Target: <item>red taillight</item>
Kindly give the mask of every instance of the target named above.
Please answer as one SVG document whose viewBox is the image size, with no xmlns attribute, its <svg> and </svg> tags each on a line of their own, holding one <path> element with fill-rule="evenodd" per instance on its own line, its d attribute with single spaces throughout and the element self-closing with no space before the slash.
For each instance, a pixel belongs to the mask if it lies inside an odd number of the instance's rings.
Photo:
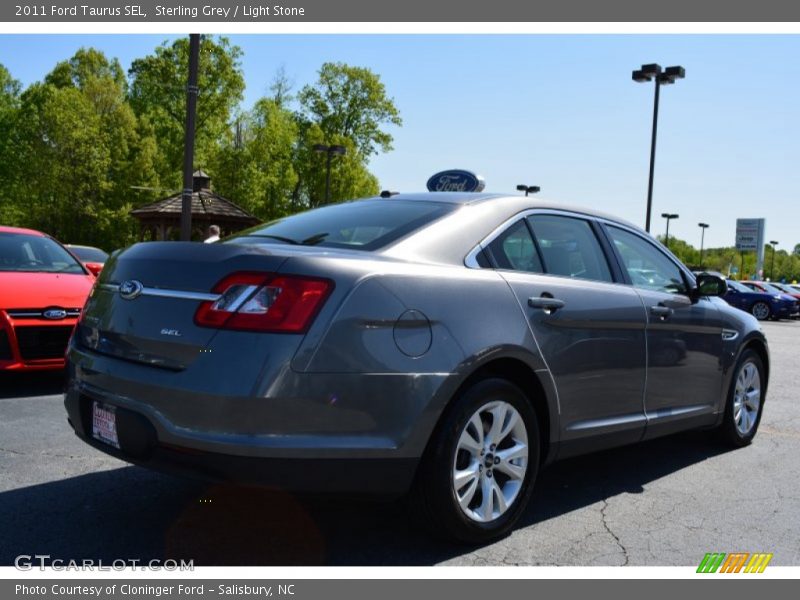
<svg viewBox="0 0 800 600">
<path fill-rule="evenodd" d="M 195 315 L 195 323 L 200 326 L 226 329 L 288 333 L 301 333 L 305 332 L 332 289 L 334 284 L 328 280 L 301 276 L 251 272 L 238 272 L 225 278 L 215 285 L 212 291 L 221 295 L 218 300 L 202 302 Z"/>
</svg>

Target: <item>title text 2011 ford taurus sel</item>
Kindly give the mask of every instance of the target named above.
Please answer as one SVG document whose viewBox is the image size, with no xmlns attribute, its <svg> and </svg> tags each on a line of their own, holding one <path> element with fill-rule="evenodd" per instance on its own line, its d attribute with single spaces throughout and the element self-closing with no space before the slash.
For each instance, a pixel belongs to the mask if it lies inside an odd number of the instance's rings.
<svg viewBox="0 0 800 600">
<path fill-rule="evenodd" d="M 413 492 L 422 514 L 451 537 L 475 543 L 507 533 L 523 510 L 540 467 L 552 460 L 696 427 L 714 428 L 730 443 L 743 447 L 755 436 L 764 403 L 769 367 L 766 341 L 755 319 L 714 297 L 725 291 L 724 281 L 712 275 L 695 276 L 653 239 L 632 225 L 595 212 L 522 198 L 483 194 L 437 193 L 369 199 L 325 207 L 263 225 L 217 244 L 147 243 L 135 245 L 107 262 L 68 348 L 69 382 L 64 403 L 76 434 L 103 451 L 144 466 L 241 482 L 258 482 L 299 491 Z"/>
</svg>

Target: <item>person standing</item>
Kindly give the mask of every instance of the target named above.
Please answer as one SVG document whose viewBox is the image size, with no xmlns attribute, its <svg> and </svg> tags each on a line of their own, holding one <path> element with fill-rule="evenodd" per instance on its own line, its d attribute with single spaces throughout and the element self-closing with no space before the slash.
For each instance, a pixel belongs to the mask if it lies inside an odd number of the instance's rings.
<svg viewBox="0 0 800 600">
<path fill-rule="evenodd" d="M 210 243 L 217 242 L 220 238 L 220 230 L 219 226 L 215 225 L 210 225 L 207 230 L 207 236 L 203 243 Z"/>
</svg>

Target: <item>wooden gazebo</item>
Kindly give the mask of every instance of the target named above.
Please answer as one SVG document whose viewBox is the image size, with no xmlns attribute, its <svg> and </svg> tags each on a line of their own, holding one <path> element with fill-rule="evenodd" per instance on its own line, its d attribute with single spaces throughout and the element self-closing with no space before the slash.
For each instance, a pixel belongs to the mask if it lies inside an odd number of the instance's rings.
<svg viewBox="0 0 800 600">
<path fill-rule="evenodd" d="M 202 240 L 205 236 L 208 227 L 213 224 L 220 227 L 222 237 L 257 224 L 261 221 L 231 201 L 213 192 L 211 188 L 211 177 L 200 169 L 193 174 L 192 215 L 192 240 Z M 182 197 L 179 193 L 135 209 L 130 214 L 140 222 L 140 240 L 162 240 L 177 239 L 179 235 L 182 206 Z"/>
</svg>

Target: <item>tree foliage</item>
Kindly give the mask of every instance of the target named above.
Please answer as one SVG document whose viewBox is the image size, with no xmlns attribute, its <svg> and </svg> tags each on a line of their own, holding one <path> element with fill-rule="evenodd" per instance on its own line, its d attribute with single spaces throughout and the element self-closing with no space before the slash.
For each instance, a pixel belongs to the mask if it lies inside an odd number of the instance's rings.
<svg viewBox="0 0 800 600">
<path fill-rule="evenodd" d="M 65 242 L 91 244 L 110 250 L 134 242 L 138 231 L 130 210 L 180 188 L 183 158 L 189 40 L 184 38 L 157 46 L 150 55 L 134 60 L 127 74 L 118 61 L 93 48 L 81 48 L 71 58 L 58 62 L 44 78 L 25 89 L 0 64 L 0 223 L 42 229 Z M 244 86 L 240 49 L 223 37 L 204 37 L 201 42 L 195 164 L 211 174 L 215 191 L 266 221 L 325 203 L 326 155 L 313 151 L 314 144 L 344 145 L 347 154 L 332 159 L 330 202 L 377 194 L 379 184 L 368 168 L 370 156 L 391 149 L 392 137 L 387 128 L 401 125 L 399 114 L 378 76 L 367 69 L 338 63 L 323 63 L 317 80 L 293 95 L 293 83 L 282 67 L 278 70 L 267 94 L 246 111 L 241 108 Z"/>
<path fill-rule="evenodd" d="M 776 250 L 773 263 L 773 255 L 771 246 L 765 244 L 763 272 L 760 276 L 757 272 L 757 258 L 755 252 L 740 253 L 735 247 L 707 248 L 703 250 L 703 259 L 701 264 L 699 250 L 683 240 L 670 236 L 669 241 L 669 248 L 683 263 L 692 268 L 703 268 L 707 270 L 716 271 L 736 279 L 767 278 L 777 281 L 783 280 L 793 282 L 800 280 L 800 255 L 793 251 Z M 660 241 L 664 242 L 663 236 L 659 236 Z"/>
<path fill-rule="evenodd" d="M 338 137 L 350 139 L 360 154 L 367 158 L 379 151 L 388 151 L 392 149 L 393 137 L 381 128 L 388 124 L 400 126 L 402 121 L 392 99 L 387 96 L 385 88 L 378 75 L 365 68 L 350 66 L 343 63 L 326 63 L 320 68 L 318 81 L 314 84 L 305 86 L 299 93 L 299 100 L 304 118 L 317 125 L 328 140 Z"/>
<path fill-rule="evenodd" d="M 133 61 L 130 70 L 130 103 L 138 117 L 145 119 L 152 126 L 158 140 L 158 154 L 159 174 L 162 184 L 179 186 L 184 152 L 184 136 L 186 112 L 186 87 L 188 79 L 189 42 L 185 37 L 170 43 L 164 43 L 157 47 L 154 54 Z M 242 53 L 239 47 L 231 44 L 227 38 L 204 36 L 201 41 L 198 74 L 198 93 L 195 150 L 195 164 L 204 165 L 208 163 L 227 134 L 232 116 L 243 96 L 244 82 L 240 61 Z"/>
</svg>

